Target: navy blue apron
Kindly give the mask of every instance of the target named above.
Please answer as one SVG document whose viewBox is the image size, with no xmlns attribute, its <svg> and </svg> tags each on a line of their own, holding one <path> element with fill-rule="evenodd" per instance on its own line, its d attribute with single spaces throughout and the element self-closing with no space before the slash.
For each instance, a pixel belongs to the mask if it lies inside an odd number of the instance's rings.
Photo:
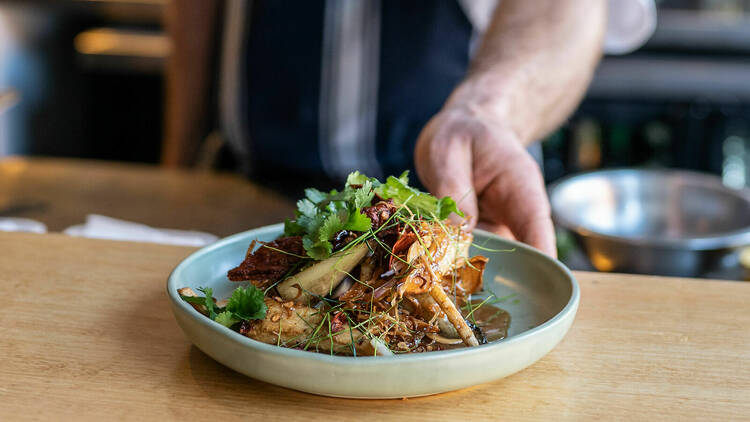
<svg viewBox="0 0 750 422">
<path fill-rule="evenodd" d="M 356 12 L 369 22 L 366 48 L 375 49 L 374 61 L 371 56 L 360 69 L 366 75 L 376 74 L 376 80 L 367 82 L 365 92 L 355 105 L 371 108 L 371 123 L 363 122 L 353 133 L 362 133 L 361 127 L 366 127 L 373 145 L 369 148 L 347 145 L 346 131 L 338 137 L 343 147 L 331 147 L 327 132 L 321 128 L 328 120 L 320 118 L 322 110 L 337 91 L 331 94 L 329 85 L 341 82 L 343 76 L 336 74 L 322 82 L 324 54 L 330 54 L 323 43 L 342 34 L 326 33 L 325 23 L 330 22 L 331 2 L 318 0 L 298 2 L 255 0 L 249 11 L 250 30 L 244 48 L 246 61 L 245 102 L 252 176 L 261 181 L 284 179 L 305 186 L 315 184 L 338 185 L 348 163 L 361 163 L 361 155 L 373 155 L 368 162 L 377 176 L 396 174 L 408 169 L 413 171 L 413 150 L 418 134 L 431 117 L 438 112 L 452 90 L 465 75 L 469 62 L 469 46 L 473 28 L 456 0 L 403 1 L 383 0 L 376 4 L 379 28 L 373 28 L 368 10 Z M 336 109 L 340 114 L 349 115 L 345 104 Z M 349 64 L 348 57 L 344 55 L 336 63 Z M 339 122 L 339 128 L 351 129 L 347 124 Z M 336 45 L 347 47 L 345 38 Z M 346 21 L 339 28 L 348 26 Z"/>
</svg>

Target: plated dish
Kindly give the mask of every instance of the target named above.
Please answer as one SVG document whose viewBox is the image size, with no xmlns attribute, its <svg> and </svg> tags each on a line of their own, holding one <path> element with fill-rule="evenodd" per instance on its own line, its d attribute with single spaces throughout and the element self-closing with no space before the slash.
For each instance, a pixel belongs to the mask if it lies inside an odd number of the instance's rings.
<svg viewBox="0 0 750 422">
<path fill-rule="evenodd" d="M 343 246 L 331 242 L 330 250 L 323 245 L 321 259 L 312 258 L 304 242 L 296 253 L 305 264 L 277 278 L 247 278 L 249 266 L 262 243 L 284 251 L 270 243 L 289 235 L 289 225 L 299 221 L 300 212 L 293 221 L 235 235 L 202 249 L 187 258 L 171 274 L 166 287 L 172 308 L 180 327 L 197 347 L 218 361 L 246 375 L 286 387 L 324 395 L 365 398 L 407 397 L 448 391 L 500 378 L 526 367 L 551 350 L 563 337 L 573 320 L 579 301 L 578 285 L 564 266 L 534 249 L 475 229 L 472 241 L 461 227 L 447 224 L 441 219 L 422 219 L 417 226 L 413 212 L 406 219 L 414 228 L 397 227 L 389 254 L 378 242 L 385 240 L 365 235 L 375 230 L 361 231 Z M 316 293 L 294 276 L 332 259 L 341 264 L 343 254 L 354 262 L 344 278 L 331 283 L 330 269 L 322 271 L 325 288 Z M 458 332 L 461 327 L 432 294 L 438 287 L 450 300 L 477 344 L 470 347 L 471 337 Z M 317 324 L 304 325 L 297 339 L 284 333 L 299 320 L 289 319 L 285 307 L 295 308 L 294 315 L 303 309 L 309 323 L 311 314 L 318 314 Z M 441 270 L 439 256 L 440 237 L 456 251 Z M 374 198 L 361 209 L 389 200 L 376 192 L 377 184 L 372 181 Z M 246 308 L 237 304 L 258 302 L 258 292 L 265 310 Z M 284 299 L 278 287 L 287 280 L 290 291 Z M 492 320 L 506 325 L 497 329 L 482 323 L 494 316 Z M 368 282 L 361 282 L 368 270 L 365 266 L 375 268 Z M 231 270 L 232 278 L 241 273 L 239 284 L 228 279 Z M 349 183 L 356 191 L 365 183 Z M 366 252 L 355 253 L 357 245 L 363 245 Z M 388 209 L 400 209 L 395 199 Z M 458 275 L 462 268 L 475 274 Z M 436 305 L 430 308 L 424 305 L 432 299 Z M 398 242 L 409 232 L 412 239 Z M 483 276 L 476 282 L 483 263 Z M 246 334 L 255 329 L 255 339 Z M 432 205 L 440 201 L 429 196 Z M 433 310 L 422 314 L 421 307 Z M 296 234 L 304 239 L 309 233 Z"/>
<path fill-rule="evenodd" d="M 178 291 L 182 299 L 208 318 L 254 340 L 278 346 L 322 353 L 356 356 L 390 356 L 396 354 L 430 352 L 465 346 L 472 347 L 505 337 L 510 320 L 509 313 L 492 306 L 503 299 L 483 289 L 482 277 L 488 258 L 482 255 L 468 256 L 473 237 L 466 227 L 449 221 L 450 214 L 463 215 L 449 196 L 439 199 L 409 186 L 408 173 L 388 178 L 384 183 L 356 172 L 350 174 L 343 189 L 324 192 L 310 187 L 299 202 L 295 218 L 286 222 L 282 236 L 270 242 L 252 240 L 242 263 L 227 272 L 228 280 L 243 283 L 228 298 L 217 300 L 211 288 L 182 287 Z M 486 293 L 480 301 L 471 297 L 481 292 Z M 487 252 L 513 252 L 483 248 Z"/>
</svg>

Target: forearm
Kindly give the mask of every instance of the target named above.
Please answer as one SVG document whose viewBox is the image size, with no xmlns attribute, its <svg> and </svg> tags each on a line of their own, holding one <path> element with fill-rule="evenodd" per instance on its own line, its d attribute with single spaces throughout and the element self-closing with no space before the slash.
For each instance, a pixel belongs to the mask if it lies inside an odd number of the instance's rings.
<svg viewBox="0 0 750 422">
<path fill-rule="evenodd" d="M 503 0 L 497 9 L 467 76 L 451 96 L 445 106 L 466 107 L 477 113 L 489 113 L 493 119 L 508 125 L 521 141 L 527 144 L 543 137 L 565 120 L 581 100 L 601 54 L 601 48 L 606 22 L 606 0 Z"/>
</svg>

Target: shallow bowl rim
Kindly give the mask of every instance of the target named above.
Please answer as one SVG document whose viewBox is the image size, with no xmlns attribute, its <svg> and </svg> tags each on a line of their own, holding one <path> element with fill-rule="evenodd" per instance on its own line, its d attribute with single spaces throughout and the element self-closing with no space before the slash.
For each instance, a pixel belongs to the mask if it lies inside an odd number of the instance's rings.
<svg viewBox="0 0 750 422">
<path fill-rule="evenodd" d="M 284 231 L 281 223 L 249 230 L 226 237 L 194 252 L 180 262 L 169 275 L 166 285 L 167 293 L 175 312 L 179 312 L 214 332 L 214 334 L 226 337 L 245 346 L 255 352 L 262 353 L 279 354 L 290 359 L 299 359 L 344 366 L 401 364 L 426 361 L 469 357 L 476 354 L 491 353 L 554 329 L 558 325 L 564 323 L 569 315 L 576 312 L 580 301 L 580 290 L 577 281 L 570 270 L 559 261 L 530 246 L 511 240 L 503 238 L 493 233 L 478 229 L 473 232 L 482 236 L 498 239 L 548 262 L 559 270 L 571 287 L 571 293 L 564 307 L 544 323 L 504 339 L 475 347 L 391 356 L 339 356 L 286 348 L 263 343 L 244 336 L 205 317 L 180 298 L 177 292 L 177 284 L 182 272 L 197 258 L 236 241 L 259 233 Z"/>
</svg>

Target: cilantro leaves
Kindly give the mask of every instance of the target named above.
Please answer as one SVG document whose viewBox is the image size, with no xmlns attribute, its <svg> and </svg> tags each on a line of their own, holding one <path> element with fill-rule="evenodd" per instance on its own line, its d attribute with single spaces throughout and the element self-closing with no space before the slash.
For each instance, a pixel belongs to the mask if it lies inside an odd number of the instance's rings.
<svg viewBox="0 0 750 422">
<path fill-rule="evenodd" d="M 226 312 L 232 313 L 232 315 L 241 320 L 248 320 L 261 319 L 265 318 L 267 307 L 264 301 L 264 296 L 263 291 L 250 284 L 247 288 L 239 287 L 235 290 L 230 298 L 226 307 Z"/>
<path fill-rule="evenodd" d="M 441 221 L 446 219 L 451 213 L 455 213 L 463 218 L 464 214 L 457 208 L 456 202 L 451 197 L 444 197 L 439 199 L 427 193 L 418 190 L 408 185 L 408 171 L 406 171 L 398 178 L 391 176 L 387 179 L 386 183 L 377 188 L 376 192 L 385 199 L 393 199 L 397 205 L 404 204 L 414 213 L 424 216 L 433 217 Z"/>
<path fill-rule="evenodd" d="M 355 171 L 349 175 L 343 191 L 333 190 L 327 194 L 311 187 L 305 190 L 305 198 L 297 202 L 296 218 L 285 222 L 285 236 L 303 236 L 303 244 L 308 256 L 316 260 L 327 259 L 333 251 L 332 240 L 337 233 L 343 230 L 359 232 L 366 232 L 371 229 L 372 221 L 361 212 L 362 208 L 372 205 L 372 201 L 376 194 L 382 199 L 392 199 L 397 206 L 402 206 L 425 219 L 435 219 L 444 220 L 452 213 L 463 216 L 462 212 L 458 209 L 455 201 L 449 197 L 437 198 L 427 193 L 418 190 L 408 185 L 408 170 L 397 177 L 389 176 L 385 183 Z"/>
<path fill-rule="evenodd" d="M 216 305 L 213 299 L 212 294 L 212 288 L 198 288 L 197 290 L 204 293 L 204 297 L 186 296 L 180 295 L 182 299 L 191 304 L 200 305 L 204 306 L 207 312 L 210 319 L 215 320 L 217 315 L 217 309 L 219 309 Z"/>
<path fill-rule="evenodd" d="M 239 287 L 235 289 L 228 301 L 227 305 L 223 308 L 216 305 L 212 296 L 213 292 L 211 288 L 198 288 L 199 291 L 204 294 L 204 297 L 194 297 L 181 295 L 182 299 L 191 304 L 203 305 L 206 309 L 209 318 L 227 327 L 230 327 L 235 324 L 244 320 L 249 320 L 264 319 L 267 311 L 267 306 L 264 301 L 264 296 L 263 291 L 250 284 L 248 287 Z"/>
<path fill-rule="evenodd" d="M 358 172 L 351 173 L 347 180 L 347 185 L 354 184 L 362 184 L 368 181 L 374 186 L 374 190 L 377 195 L 384 199 L 392 199 L 396 205 L 405 205 L 412 213 L 420 215 L 428 219 L 433 218 L 440 220 L 445 220 L 452 212 L 462 217 L 465 215 L 458 209 L 456 202 L 451 197 L 444 197 L 439 199 L 429 194 L 409 186 L 408 170 L 402 173 L 398 178 L 391 176 L 387 178 L 386 183 L 381 183 L 376 179 L 368 177 Z"/>
<path fill-rule="evenodd" d="M 371 183 L 367 182 L 360 186 L 347 185 L 343 191 L 339 192 L 334 190 L 327 194 L 313 188 L 305 189 L 305 198 L 297 202 L 296 220 L 285 221 L 285 236 L 303 236 L 303 246 L 310 257 L 317 260 L 323 260 L 330 256 L 333 251 L 333 246 L 330 241 L 339 232 L 343 230 L 366 232 L 371 228 L 372 221 L 365 215 L 360 212 L 362 208 L 370 205 L 374 196 L 374 191 Z"/>
</svg>

